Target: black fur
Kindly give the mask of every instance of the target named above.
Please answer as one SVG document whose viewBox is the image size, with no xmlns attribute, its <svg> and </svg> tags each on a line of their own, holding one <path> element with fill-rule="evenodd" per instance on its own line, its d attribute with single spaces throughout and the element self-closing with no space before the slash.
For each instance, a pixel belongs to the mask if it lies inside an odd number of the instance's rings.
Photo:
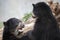
<svg viewBox="0 0 60 40">
<path fill-rule="evenodd" d="M 15 31 L 17 26 L 18 26 L 19 22 L 20 23 L 22 22 L 18 19 L 16 18 L 12 18 L 7 21 L 2 24 L 4 24 L 4 28 L 2 40 L 25 40 L 30 39 L 26 36 L 22 37 L 23 38 L 18 38 L 10 32 L 14 31 L 13 32 Z"/>
<path fill-rule="evenodd" d="M 31 38 L 32 40 L 60 40 L 60 33 L 59 33 L 59 28 L 58 25 L 52 13 L 52 11 L 51 11 L 50 7 L 45 3 L 44 2 L 40 2 L 36 4 L 33 4 L 33 14 L 36 16 L 37 19 L 36 20 L 33 31 L 30 32 L 33 38 L 35 38 L 33 39 Z M 27 36 L 23 36 L 22 38 L 17 38 L 15 36 L 10 33 L 10 30 L 13 29 L 17 27 L 15 26 L 17 24 L 18 25 L 18 23 L 21 21 L 14 18 L 13 18 L 13 21 L 11 21 L 12 19 L 10 21 L 9 20 L 7 22 L 4 22 L 4 25 L 5 27 L 4 27 L 4 32 L 3 32 L 3 40 L 31 40 L 28 38 L 28 35 L 30 35 L 30 34 L 27 34 Z M 13 24 L 11 24 L 13 22 Z M 9 26 L 7 26 L 8 24 Z M 13 25 L 13 24 L 15 24 Z"/>
<path fill-rule="evenodd" d="M 52 12 L 49 6 L 45 3 L 44 2 L 40 2 L 36 4 L 33 4 L 33 13 L 37 18 L 34 26 L 34 29 L 32 33 L 36 40 L 60 40 L 60 37 L 59 36 L 60 36 L 60 34 L 59 34 L 59 28 L 57 22 L 53 15 Z M 58 34 L 58 35 L 57 35 Z M 58 35 L 59 35 L 59 36 Z"/>
</svg>

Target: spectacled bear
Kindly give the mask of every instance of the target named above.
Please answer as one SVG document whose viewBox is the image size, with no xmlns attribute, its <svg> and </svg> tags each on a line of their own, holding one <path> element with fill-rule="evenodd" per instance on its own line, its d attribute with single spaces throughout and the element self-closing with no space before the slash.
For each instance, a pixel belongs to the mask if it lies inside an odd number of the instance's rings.
<svg viewBox="0 0 60 40">
<path fill-rule="evenodd" d="M 35 38 L 35 40 L 60 40 L 59 28 L 56 20 L 54 17 L 50 8 L 45 2 L 38 2 L 40 3 L 33 4 L 33 13 L 36 18 L 37 18 L 35 23 L 34 28 L 32 32 L 32 34 Z M 59 35 L 59 36 L 58 37 L 58 35 Z"/>
<path fill-rule="evenodd" d="M 4 27 L 4 32 L 3 32 L 3 40 L 60 40 L 60 33 L 59 33 L 59 28 L 56 19 L 54 17 L 50 8 L 45 2 L 39 2 L 39 3 L 33 4 L 33 13 L 36 19 L 36 21 L 34 25 L 34 27 L 32 31 L 30 31 L 28 33 L 26 33 L 27 35 L 20 38 L 17 38 L 20 37 L 19 34 L 21 34 L 22 33 L 22 31 L 21 32 L 17 30 L 20 30 L 23 28 L 22 26 L 19 27 L 19 26 L 16 26 L 19 25 L 19 23 L 21 23 L 21 21 L 17 19 L 15 19 L 13 18 L 13 19 L 10 19 L 7 22 L 4 22 L 4 25 L 5 27 Z M 18 36 L 17 36 L 18 35 Z M 30 37 L 31 36 L 31 37 Z M 30 38 L 29 37 L 30 37 Z"/>
<path fill-rule="evenodd" d="M 16 18 L 11 18 L 5 22 L 3 22 L 4 26 L 3 35 L 2 40 L 28 40 L 30 39 L 26 36 L 21 37 L 21 35 L 19 35 L 24 32 L 22 31 L 21 31 L 24 27 L 24 25 L 21 20 L 20 20 Z M 24 34 L 22 34 L 22 35 L 23 35 Z"/>
</svg>

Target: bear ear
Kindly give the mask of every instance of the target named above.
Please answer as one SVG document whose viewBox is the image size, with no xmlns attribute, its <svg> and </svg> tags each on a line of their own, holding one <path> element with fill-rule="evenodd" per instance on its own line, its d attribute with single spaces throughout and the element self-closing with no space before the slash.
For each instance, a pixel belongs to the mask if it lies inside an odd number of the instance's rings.
<svg viewBox="0 0 60 40">
<path fill-rule="evenodd" d="M 35 4 L 31 4 L 33 5 L 34 8 L 35 6 Z"/>
<path fill-rule="evenodd" d="M 6 22 L 3 22 L 4 27 L 6 24 Z"/>
</svg>

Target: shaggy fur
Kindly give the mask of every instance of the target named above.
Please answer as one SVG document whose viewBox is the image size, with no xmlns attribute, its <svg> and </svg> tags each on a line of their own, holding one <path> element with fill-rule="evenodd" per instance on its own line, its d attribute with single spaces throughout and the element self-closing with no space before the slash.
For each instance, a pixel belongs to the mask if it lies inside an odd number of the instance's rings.
<svg viewBox="0 0 60 40">
<path fill-rule="evenodd" d="M 52 12 L 49 6 L 45 3 L 44 2 L 40 2 L 36 4 L 33 4 L 33 13 L 35 16 L 37 18 L 35 24 L 34 24 L 34 28 L 32 26 L 33 30 L 28 32 L 26 36 L 23 36 L 22 38 L 17 38 L 15 35 L 11 34 L 11 31 L 10 30 L 15 29 L 16 30 L 15 28 L 17 27 L 15 25 L 17 24 L 18 25 L 20 21 L 16 19 L 13 19 L 13 21 L 11 21 L 12 19 L 7 21 L 6 23 L 4 23 L 4 25 L 5 27 L 4 27 L 4 32 L 3 32 L 3 40 L 60 40 L 60 33 L 59 33 L 59 28 L 57 23 L 53 15 Z M 12 22 L 14 23 L 12 24 Z M 13 24 L 14 24 L 14 25 Z"/>
<path fill-rule="evenodd" d="M 20 22 L 20 27 L 19 25 L 20 29 L 21 28 L 25 27 L 23 25 L 25 24 L 21 24 L 22 23 L 19 19 L 15 18 L 12 18 L 8 20 L 9 21 L 4 22 L 4 28 L 2 40 L 27 40 L 28 38 L 28 40 L 30 39 L 26 36 L 24 36 L 21 38 L 16 37 L 19 36 L 20 33 L 21 32 L 15 31 L 19 29 L 16 29 L 18 26 Z M 18 32 L 19 34 L 17 34 Z"/>
<path fill-rule="evenodd" d="M 33 4 L 33 13 L 37 18 L 34 26 L 34 29 L 32 33 L 35 38 L 35 40 L 60 40 L 60 37 L 59 36 L 60 36 L 60 34 L 59 34 L 59 28 L 55 18 L 54 17 L 52 13 L 52 12 L 49 6 L 45 3 L 44 2 L 40 2 L 36 4 Z M 58 35 L 57 34 L 58 34 Z M 59 36 L 58 36 L 59 35 Z"/>
</svg>

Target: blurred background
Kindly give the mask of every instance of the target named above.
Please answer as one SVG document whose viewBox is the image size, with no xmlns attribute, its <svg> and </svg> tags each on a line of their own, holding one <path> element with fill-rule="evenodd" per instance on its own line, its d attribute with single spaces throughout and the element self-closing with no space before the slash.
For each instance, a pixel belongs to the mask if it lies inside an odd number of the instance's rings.
<svg viewBox="0 0 60 40">
<path fill-rule="evenodd" d="M 14 17 L 20 19 L 24 19 L 22 20 L 27 21 L 29 17 L 33 16 L 32 15 L 32 11 L 33 7 L 32 4 L 36 4 L 35 3 L 44 1 L 44 2 L 48 3 L 49 0 L 0 0 L 0 27 L 2 30 L 3 24 L 3 22 L 8 20 L 10 18 Z M 60 2 L 60 0 L 53 0 L 51 1 L 56 2 L 54 4 L 57 2 L 60 4 Z M 59 21 L 60 21 L 60 15 L 59 16 L 54 15 L 56 18 L 59 17 Z M 53 9 L 51 10 L 56 12 L 52 12 L 55 13 L 57 12 L 54 10 L 56 9 Z M 60 5 L 59 6 L 58 10 L 59 8 L 59 14 L 60 14 L 60 10 L 59 7 L 60 9 Z M 55 8 L 56 5 L 54 5 L 53 8 Z M 49 6 L 50 6 L 50 5 L 49 4 Z M 29 21 L 30 21 L 30 20 L 29 19 Z M 1 30 L 0 29 L 0 31 L 1 31 Z M 0 32 L 0 34 L 1 34 L 1 33 Z M 59 24 L 60 24 L 60 23 L 59 23 Z"/>
<path fill-rule="evenodd" d="M 46 0 L 0 0 L 0 21 L 5 21 L 12 17 L 15 17 L 20 19 L 21 18 L 22 18 L 25 13 L 33 12 L 32 11 L 32 7 L 33 9 L 32 4 L 33 3 L 37 3 L 38 2 L 45 1 L 46 3 Z M 56 1 L 60 2 L 60 0 L 53 0 Z"/>
<path fill-rule="evenodd" d="M 23 19 L 21 18 L 27 13 L 32 13 L 32 8 L 33 10 L 32 4 L 34 3 L 35 5 L 35 3 L 43 1 L 47 3 L 47 0 L 0 0 L 0 28 L 2 26 L 2 22 L 8 20 L 10 18 L 15 17 L 19 19 Z M 60 0 L 52 0 L 55 2 L 59 2 L 60 4 Z"/>
</svg>

